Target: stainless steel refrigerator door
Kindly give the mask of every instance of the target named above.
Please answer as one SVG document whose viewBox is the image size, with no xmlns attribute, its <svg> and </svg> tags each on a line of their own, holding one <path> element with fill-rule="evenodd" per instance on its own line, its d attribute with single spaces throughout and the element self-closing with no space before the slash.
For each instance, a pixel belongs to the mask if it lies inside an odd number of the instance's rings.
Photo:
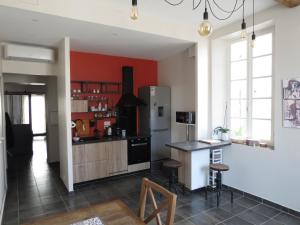
<svg viewBox="0 0 300 225">
<path fill-rule="evenodd" d="M 150 125 L 151 131 L 160 130 L 170 129 L 171 123 L 171 109 L 170 105 L 171 99 L 171 93 L 170 88 L 166 87 L 150 87 Z"/>
<path fill-rule="evenodd" d="M 151 133 L 151 161 L 155 161 L 164 159 L 169 158 L 170 158 L 171 153 L 170 152 L 170 148 L 166 147 L 165 144 L 169 143 L 171 138 L 171 134 L 170 129 L 166 129 L 164 130 L 153 130 Z"/>
</svg>

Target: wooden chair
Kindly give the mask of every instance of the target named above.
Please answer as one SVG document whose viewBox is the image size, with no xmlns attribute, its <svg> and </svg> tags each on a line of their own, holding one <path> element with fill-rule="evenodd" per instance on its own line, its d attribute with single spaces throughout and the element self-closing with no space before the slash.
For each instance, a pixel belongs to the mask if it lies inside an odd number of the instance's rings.
<svg viewBox="0 0 300 225">
<path fill-rule="evenodd" d="M 139 213 L 138 215 L 142 221 L 147 224 L 155 218 L 156 218 L 157 225 L 162 225 L 162 221 L 161 218 L 160 213 L 163 209 L 167 209 L 167 215 L 165 225 L 173 225 L 176 207 L 176 203 L 177 195 L 176 195 L 159 185 L 153 182 L 146 178 L 143 178 L 141 188 L 139 207 Z M 154 211 L 145 220 L 145 210 L 147 201 L 147 197 L 148 193 L 154 209 Z M 153 191 L 163 196 L 165 200 L 163 200 L 161 204 L 160 203 L 159 207 L 156 201 L 155 196 Z"/>
</svg>

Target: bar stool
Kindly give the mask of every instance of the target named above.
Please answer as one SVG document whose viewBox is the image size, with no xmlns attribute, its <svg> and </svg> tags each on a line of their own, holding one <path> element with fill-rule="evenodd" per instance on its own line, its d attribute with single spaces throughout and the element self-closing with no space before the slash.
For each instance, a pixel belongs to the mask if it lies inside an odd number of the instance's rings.
<svg viewBox="0 0 300 225">
<path fill-rule="evenodd" d="M 219 207 L 221 194 L 222 191 L 229 191 L 231 194 L 231 203 L 233 203 L 233 192 L 232 190 L 223 188 L 222 183 L 222 172 L 225 172 L 230 170 L 229 166 L 224 164 L 210 164 L 210 169 L 214 171 L 217 171 L 216 177 L 215 182 L 216 180 L 216 188 L 213 189 L 214 192 L 217 192 L 217 207 Z M 207 201 L 207 192 L 208 188 L 206 186 L 205 193 L 205 197 Z"/>
<path fill-rule="evenodd" d="M 163 167 L 164 167 L 170 171 L 169 180 L 169 190 L 172 191 L 172 188 L 177 195 L 177 193 L 179 184 L 178 182 L 178 178 L 176 174 L 178 173 L 178 170 L 181 166 L 182 168 L 182 163 L 178 161 L 171 159 L 173 160 L 168 160 L 163 162 Z M 183 184 L 182 185 L 182 192 L 184 195 L 185 191 L 185 188 Z"/>
</svg>

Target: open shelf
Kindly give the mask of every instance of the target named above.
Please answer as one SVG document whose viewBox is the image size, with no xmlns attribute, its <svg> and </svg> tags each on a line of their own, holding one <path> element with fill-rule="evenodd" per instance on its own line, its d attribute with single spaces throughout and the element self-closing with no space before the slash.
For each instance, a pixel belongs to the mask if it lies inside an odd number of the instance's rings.
<svg viewBox="0 0 300 225">
<path fill-rule="evenodd" d="M 84 81 L 74 80 L 70 82 L 72 83 L 70 84 L 79 84 L 80 89 L 80 93 L 75 93 L 78 94 L 95 94 L 93 95 L 102 94 L 121 94 L 121 83 L 119 82 L 110 82 L 98 81 L 100 82 L 94 81 Z"/>
</svg>

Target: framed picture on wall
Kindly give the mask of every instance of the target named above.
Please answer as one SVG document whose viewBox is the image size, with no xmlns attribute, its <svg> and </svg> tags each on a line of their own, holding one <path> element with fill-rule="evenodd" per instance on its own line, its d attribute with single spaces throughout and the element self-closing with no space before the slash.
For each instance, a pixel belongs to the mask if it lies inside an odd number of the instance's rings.
<svg viewBox="0 0 300 225">
<path fill-rule="evenodd" d="M 295 78 L 297 79 L 291 79 L 283 80 L 283 126 L 289 128 L 300 128 L 300 78 Z"/>
</svg>

